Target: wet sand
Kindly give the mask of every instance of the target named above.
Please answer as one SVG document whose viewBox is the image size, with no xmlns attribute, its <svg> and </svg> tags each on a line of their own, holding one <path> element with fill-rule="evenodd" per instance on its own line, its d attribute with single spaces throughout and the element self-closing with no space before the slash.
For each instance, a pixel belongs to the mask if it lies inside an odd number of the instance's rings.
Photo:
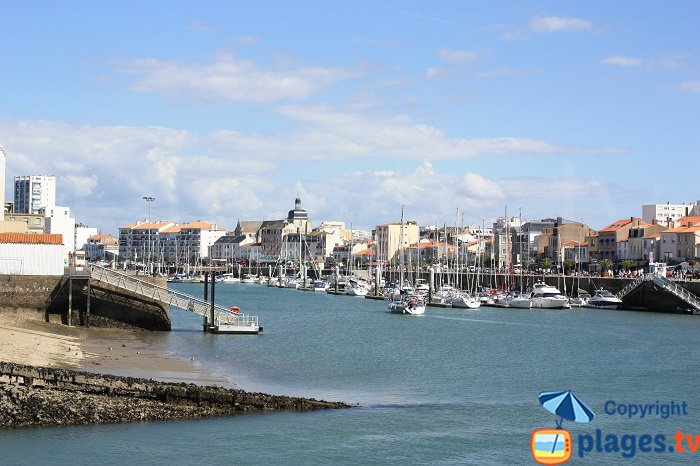
<svg viewBox="0 0 700 466">
<path fill-rule="evenodd" d="M 43 314 L 30 311 L 2 310 L 0 314 L 0 361 L 37 366 L 81 370 L 97 373 L 146 378 L 162 381 L 195 383 L 201 385 L 213 385 L 226 386 L 231 385 L 228 380 L 205 373 L 195 363 L 163 354 L 156 350 L 146 337 L 149 332 L 99 328 L 70 327 L 56 323 L 48 323 L 41 320 Z"/>
</svg>

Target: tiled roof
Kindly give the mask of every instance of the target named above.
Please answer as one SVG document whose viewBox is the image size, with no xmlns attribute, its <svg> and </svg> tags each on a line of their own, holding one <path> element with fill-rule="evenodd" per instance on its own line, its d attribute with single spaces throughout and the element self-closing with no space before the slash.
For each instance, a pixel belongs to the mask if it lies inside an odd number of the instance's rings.
<svg viewBox="0 0 700 466">
<path fill-rule="evenodd" d="M 132 229 L 135 230 L 151 230 L 163 228 L 172 223 L 172 222 L 165 221 L 162 221 L 158 222 L 144 222 L 133 227 Z"/>
<path fill-rule="evenodd" d="M 686 216 L 681 218 L 676 221 L 676 222 L 682 226 L 687 226 L 696 225 L 700 224 L 700 216 Z"/>
<path fill-rule="evenodd" d="M 7 244 L 37 244 L 62 245 L 62 234 L 42 234 L 20 233 L 0 233 L 0 243 Z"/>
<path fill-rule="evenodd" d="M 582 246 L 586 246 L 589 244 L 586 242 L 569 241 L 561 243 L 564 246 L 574 246 L 578 247 Z"/>
<path fill-rule="evenodd" d="M 352 254 L 355 256 L 368 256 L 375 255 L 375 250 L 370 248 L 371 249 L 366 249 Z"/>
<path fill-rule="evenodd" d="M 187 224 L 181 225 L 181 229 L 192 229 L 213 230 L 223 230 L 216 225 L 206 222 L 200 221 L 196 221 Z"/>
<path fill-rule="evenodd" d="M 632 223 L 634 219 L 622 219 L 624 220 L 619 220 L 603 229 L 600 230 L 600 232 L 614 232 Z M 643 227 L 652 226 L 644 222 L 640 221 L 639 226 Z"/>
</svg>

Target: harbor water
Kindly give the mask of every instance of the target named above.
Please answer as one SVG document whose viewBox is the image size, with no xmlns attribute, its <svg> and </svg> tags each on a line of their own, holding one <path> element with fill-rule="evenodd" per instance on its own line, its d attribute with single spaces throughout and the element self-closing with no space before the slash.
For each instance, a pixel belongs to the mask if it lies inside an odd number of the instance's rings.
<svg viewBox="0 0 700 466">
<path fill-rule="evenodd" d="M 291 464 L 295 465 L 406 464 L 435 465 L 534 464 L 530 446 L 532 430 L 555 427 L 559 418 L 538 404 L 539 392 L 570 390 L 597 414 L 586 424 L 563 421 L 573 440 L 571 464 L 699 464 L 700 456 L 700 368 L 700 316 L 584 309 L 546 310 L 428 308 L 423 317 L 388 314 L 386 302 L 250 284 L 216 284 L 217 303 L 258 315 L 265 331 L 258 336 L 214 335 L 201 332 L 201 317 L 173 308 L 173 332 L 144 335 L 155 350 L 195 362 L 206 372 L 227 380 L 230 385 L 250 391 L 342 401 L 357 405 L 351 409 L 304 413 L 275 413 L 200 420 L 4 430 L 0 432 L 0 464 Z M 172 286 L 193 296 L 202 296 L 202 284 L 178 284 Z M 684 452 L 678 451 L 674 434 L 688 434 Z M 633 406 L 647 406 L 644 416 L 631 414 Z M 650 448 L 646 436 L 655 439 Z"/>
</svg>

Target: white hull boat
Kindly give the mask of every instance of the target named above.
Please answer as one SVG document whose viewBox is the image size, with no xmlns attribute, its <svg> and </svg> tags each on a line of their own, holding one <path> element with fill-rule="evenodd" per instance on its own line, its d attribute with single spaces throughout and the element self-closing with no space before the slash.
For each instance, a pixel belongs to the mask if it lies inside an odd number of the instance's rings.
<svg viewBox="0 0 700 466">
<path fill-rule="evenodd" d="M 530 299 L 532 303 L 532 308 L 559 309 L 567 309 L 571 308 L 568 298 L 562 294 L 557 288 L 548 285 L 542 282 L 534 283 L 533 289 L 530 295 Z"/>
<path fill-rule="evenodd" d="M 587 301 L 586 307 L 604 309 L 609 309 L 613 310 L 618 309 L 622 302 L 622 301 L 609 291 L 604 289 L 601 289 L 596 291 L 594 295 Z"/>
</svg>

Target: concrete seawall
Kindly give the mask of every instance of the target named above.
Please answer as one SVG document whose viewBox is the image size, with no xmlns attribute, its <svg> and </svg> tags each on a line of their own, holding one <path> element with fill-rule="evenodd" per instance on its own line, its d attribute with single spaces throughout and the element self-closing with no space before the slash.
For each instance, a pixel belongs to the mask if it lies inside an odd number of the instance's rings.
<svg viewBox="0 0 700 466">
<path fill-rule="evenodd" d="M 138 295 L 91 279 L 91 288 L 89 325 L 98 327 L 135 328 L 151 330 L 170 330 L 171 324 L 168 304 Z M 0 275 L 0 308 L 14 309 L 29 312 L 38 312 L 43 314 L 46 321 L 58 321 L 64 324 L 68 323 L 68 291 L 67 276 L 30 276 Z M 72 313 L 71 320 L 73 325 L 87 325 L 87 280 L 75 282 L 73 288 Z M 159 280 L 159 284 L 165 285 L 165 280 L 145 278 L 149 280 Z"/>
<path fill-rule="evenodd" d="M 295 397 L 279 396 L 211 386 L 199 386 L 192 384 L 159 382 L 147 379 L 104 375 L 0 362 L 0 427 L 68 425 L 227 416 L 245 413 L 281 411 L 302 411 L 345 408 L 351 407 L 343 402 L 330 402 Z"/>
</svg>

